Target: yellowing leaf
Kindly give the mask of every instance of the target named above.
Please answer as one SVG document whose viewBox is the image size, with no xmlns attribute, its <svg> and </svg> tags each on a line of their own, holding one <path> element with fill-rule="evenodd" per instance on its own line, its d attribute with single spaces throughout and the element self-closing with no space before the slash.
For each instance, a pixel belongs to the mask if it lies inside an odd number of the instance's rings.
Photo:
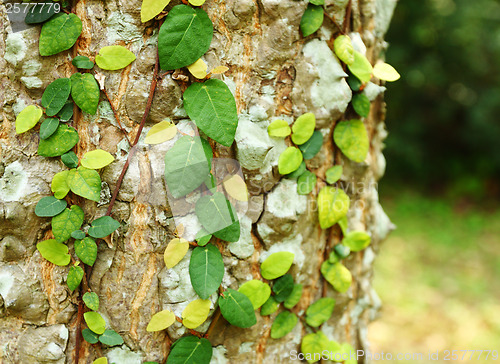
<svg viewBox="0 0 500 364">
<path fill-rule="evenodd" d="M 240 175 L 237 174 L 230 177 L 223 182 L 224 187 L 226 191 L 230 196 L 239 201 L 248 201 L 248 194 L 247 187 L 244 181 Z"/>
<path fill-rule="evenodd" d="M 93 364 L 108 364 L 108 361 L 106 357 L 103 357 L 99 358 L 94 361 L 93 360 Z"/>
<path fill-rule="evenodd" d="M 372 67 L 366 56 L 360 53 L 361 52 L 354 51 L 354 61 L 350 64 L 347 65 L 351 73 L 364 83 L 369 82 L 373 71 Z"/>
<path fill-rule="evenodd" d="M 83 157 L 81 161 L 82 166 L 89 169 L 99 169 L 104 167 L 108 165 L 114 161 L 114 157 L 109 153 L 100 149 L 98 149 L 93 151 L 87 152 Z"/>
<path fill-rule="evenodd" d="M 118 70 L 126 67 L 132 62 L 136 59 L 136 55 L 126 48 L 122 46 L 118 45 L 108 46 L 101 48 L 98 54 L 95 59 L 96 63 L 101 69 L 106 70 Z"/>
<path fill-rule="evenodd" d="M 350 199 L 344 191 L 340 189 L 328 186 L 321 189 L 317 197 L 319 222 L 322 229 L 326 229 L 334 225 L 346 215 L 348 211 L 350 203 Z"/>
<path fill-rule="evenodd" d="M 269 135 L 273 137 L 285 137 L 291 134 L 291 129 L 287 122 L 284 120 L 277 119 L 279 120 L 275 120 L 268 126 L 267 130 Z"/>
<path fill-rule="evenodd" d="M 218 66 L 211 70 L 210 73 L 214 75 L 217 74 L 222 74 L 229 70 L 229 68 L 225 66 Z"/>
<path fill-rule="evenodd" d="M 153 315 L 146 329 L 149 332 L 160 331 L 165 329 L 172 325 L 176 321 L 175 314 L 168 310 L 163 310 Z"/>
<path fill-rule="evenodd" d="M 183 323 L 184 326 L 190 329 L 194 329 L 203 324 L 206 320 L 210 311 L 211 300 L 197 299 L 186 306 L 182 313 Z"/>
<path fill-rule="evenodd" d="M 51 189 L 54 194 L 54 197 L 58 199 L 63 199 L 67 194 L 70 190 L 70 189 L 67 183 L 67 178 L 69 174 L 69 170 L 65 170 L 60 172 L 55 175 L 54 176 L 51 183 Z"/>
<path fill-rule="evenodd" d="M 207 71 L 208 67 L 206 63 L 200 58 L 195 62 L 187 67 L 189 71 L 192 75 L 198 79 L 204 79 L 207 75 Z"/>
<path fill-rule="evenodd" d="M 147 144 L 157 144 L 162 143 L 171 139 L 176 135 L 177 131 L 176 125 L 166 120 L 165 120 L 153 126 L 147 134 L 144 142 Z"/>
<path fill-rule="evenodd" d="M 165 264 L 169 269 L 173 267 L 179 263 L 183 259 L 187 252 L 189 248 L 189 242 L 184 239 L 174 238 L 169 243 L 164 253 L 164 258 Z"/>
<path fill-rule="evenodd" d="M 142 22 L 146 22 L 152 19 L 162 12 L 165 7 L 169 4 L 170 0 L 143 0 L 143 2 L 141 8 L 141 20 Z"/>
<path fill-rule="evenodd" d="M 393 66 L 383 62 L 378 62 L 373 69 L 373 72 L 374 76 L 380 79 L 385 81 L 392 82 L 398 80 L 400 77 L 400 75 Z"/>
<path fill-rule="evenodd" d="M 354 49 L 352 45 L 351 40 L 348 36 L 344 35 L 340 35 L 335 39 L 334 44 L 334 49 L 335 53 L 340 60 L 347 64 L 352 64 L 354 61 Z"/>
<path fill-rule="evenodd" d="M 19 134 L 23 133 L 33 128 L 38 122 L 42 116 L 43 112 L 40 108 L 34 105 L 30 105 L 21 111 L 17 117 L 15 122 L 16 126 L 16 133 Z"/>
<path fill-rule="evenodd" d="M 204 4 L 206 0 L 189 0 L 189 3 L 194 6 L 200 6 Z"/>
</svg>

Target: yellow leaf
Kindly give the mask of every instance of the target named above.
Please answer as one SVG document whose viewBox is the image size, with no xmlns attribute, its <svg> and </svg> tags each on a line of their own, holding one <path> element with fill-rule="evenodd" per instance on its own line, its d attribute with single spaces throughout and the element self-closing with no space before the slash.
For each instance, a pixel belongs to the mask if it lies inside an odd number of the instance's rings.
<svg viewBox="0 0 500 364">
<path fill-rule="evenodd" d="M 210 309 L 211 301 L 209 300 L 197 299 L 186 306 L 182 313 L 183 325 L 190 329 L 194 329 L 198 327 L 205 322 L 208 316 Z"/>
<path fill-rule="evenodd" d="M 144 142 L 147 144 L 157 144 L 162 143 L 171 139 L 175 137 L 177 130 L 176 125 L 166 120 L 165 120 L 153 126 L 147 134 Z"/>
<path fill-rule="evenodd" d="M 169 4 L 170 0 L 143 0 L 143 2 L 141 8 L 141 20 L 142 22 L 146 22 L 152 19 L 162 12 L 165 7 Z"/>
<path fill-rule="evenodd" d="M 189 0 L 189 3 L 194 6 L 200 6 L 204 4 L 206 0 Z"/>
<path fill-rule="evenodd" d="M 398 80 L 400 77 L 400 75 L 393 66 L 383 62 L 378 62 L 375 66 L 373 70 L 373 72 L 374 76 L 380 79 L 385 81 L 392 82 Z"/>
<path fill-rule="evenodd" d="M 108 165 L 114 161 L 114 157 L 109 153 L 100 149 L 98 149 L 93 151 L 87 152 L 83 157 L 81 161 L 82 166 L 89 169 L 99 169 L 104 167 Z"/>
<path fill-rule="evenodd" d="M 200 58 L 195 62 L 187 67 L 191 74 L 198 79 L 204 79 L 207 75 L 207 69 L 208 67 L 206 63 Z"/>
<path fill-rule="evenodd" d="M 224 187 L 228 194 L 235 199 L 239 201 L 248 201 L 248 194 L 247 187 L 244 181 L 240 175 L 237 174 L 230 177 L 223 182 Z"/>
<path fill-rule="evenodd" d="M 220 74 L 224 73 L 229 70 L 229 68 L 225 66 L 219 66 L 217 67 L 216 67 L 209 72 L 212 74 Z"/>
<path fill-rule="evenodd" d="M 174 238 L 169 243 L 164 253 L 164 258 L 165 264 L 169 269 L 173 267 L 179 263 L 183 259 L 187 252 L 189 248 L 189 242 L 184 239 Z"/>
<path fill-rule="evenodd" d="M 103 357 L 99 358 L 94 361 L 93 360 L 93 364 L 108 364 L 108 361 L 106 357 Z"/>
<path fill-rule="evenodd" d="M 153 315 L 146 329 L 149 332 L 160 331 L 165 329 L 172 325 L 176 320 L 174 313 L 168 310 L 163 310 Z"/>
<path fill-rule="evenodd" d="M 41 117 L 43 113 L 42 109 L 41 109 L 35 105 L 30 105 L 22 110 L 17 117 L 15 122 L 16 126 L 16 133 L 19 134 L 23 133 L 33 128 L 37 124 Z"/>
</svg>

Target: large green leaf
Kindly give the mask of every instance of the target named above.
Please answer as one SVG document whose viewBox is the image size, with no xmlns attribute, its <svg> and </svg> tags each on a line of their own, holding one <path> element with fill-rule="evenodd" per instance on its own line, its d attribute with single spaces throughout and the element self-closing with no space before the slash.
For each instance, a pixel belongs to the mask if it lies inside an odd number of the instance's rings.
<svg viewBox="0 0 500 364">
<path fill-rule="evenodd" d="M 296 325 L 298 321 L 297 316 L 289 311 L 284 310 L 280 313 L 275 319 L 272 325 L 271 330 L 271 338 L 276 339 L 282 338 L 292 331 Z"/>
<path fill-rule="evenodd" d="M 108 46 L 101 48 L 98 54 L 95 59 L 96 63 L 101 69 L 106 70 L 118 70 L 124 68 L 136 59 L 136 56 L 131 51 L 124 47 L 119 45 L 115 45 L 113 46 Z"/>
<path fill-rule="evenodd" d="M 324 16 L 324 12 L 323 7 L 317 5 L 309 4 L 308 5 L 301 19 L 300 28 L 304 37 L 311 35 L 319 29 L 323 23 Z"/>
<path fill-rule="evenodd" d="M 84 275 L 84 272 L 82 268 L 78 266 L 72 266 L 69 271 L 68 273 L 67 280 L 66 282 L 70 291 L 73 291 L 78 288 Z"/>
<path fill-rule="evenodd" d="M 324 261 L 321 267 L 321 272 L 324 277 L 337 291 L 341 293 L 345 293 L 349 288 L 351 284 L 352 280 L 352 275 L 346 267 L 340 263 L 331 263 L 328 261 Z"/>
<path fill-rule="evenodd" d="M 39 251 L 43 258 L 56 265 L 61 266 L 65 266 L 70 263 L 71 257 L 68 253 L 68 247 L 64 244 L 58 242 L 54 239 L 50 239 L 41 242 L 37 244 L 37 250 Z"/>
<path fill-rule="evenodd" d="M 77 205 L 73 205 L 70 209 L 66 209 L 58 215 L 52 218 L 52 230 L 56 240 L 59 242 L 63 242 L 71 238 L 71 233 L 76 230 L 80 229 L 81 225 L 83 224 L 84 218 L 84 213 L 82 209 Z"/>
<path fill-rule="evenodd" d="M 81 33 L 82 29 L 82 22 L 75 14 L 69 13 L 71 14 L 60 14 L 55 16 L 43 25 L 40 36 L 39 43 L 40 56 L 50 56 L 69 49 L 74 45 Z"/>
<path fill-rule="evenodd" d="M 195 336 L 188 336 L 178 339 L 172 346 L 166 364 L 209 364 L 211 360 L 213 350 L 210 341 L 204 338 L 199 338 Z"/>
<path fill-rule="evenodd" d="M 362 54 L 360 52 L 354 51 L 354 61 L 350 64 L 347 65 L 351 73 L 355 76 L 361 81 L 365 83 L 370 81 L 373 69 L 370 63 L 366 57 Z"/>
<path fill-rule="evenodd" d="M 42 123 L 40 127 L 40 139 L 46 139 L 55 133 L 59 125 L 59 120 L 55 118 L 46 118 Z"/>
<path fill-rule="evenodd" d="M 208 233 L 215 233 L 223 229 L 232 225 L 237 219 L 236 212 L 231 204 L 227 200 L 222 192 L 216 192 L 212 195 L 207 195 L 203 196 L 196 202 L 196 206 L 195 208 L 197 217 L 204 228 Z"/>
<path fill-rule="evenodd" d="M 334 187 L 326 186 L 320 190 L 317 200 L 318 204 L 318 215 L 321 228 L 326 229 L 332 226 L 345 216 L 348 211 L 350 203 L 350 199 L 343 190 Z"/>
<path fill-rule="evenodd" d="M 51 136 L 46 139 L 40 141 L 38 148 L 38 154 L 42 156 L 49 157 L 54 157 L 62 155 L 67 152 L 75 146 L 79 142 L 79 137 L 77 131 L 73 128 L 63 124 L 60 124 L 55 132 Z"/>
<path fill-rule="evenodd" d="M 288 147 L 285 151 L 281 153 L 278 162 L 278 169 L 280 174 L 289 174 L 293 172 L 298 169 L 303 161 L 303 157 L 301 152 L 298 148 L 294 147 Z"/>
<path fill-rule="evenodd" d="M 256 324 L 256 318 L 254 309 L 252 303 L 248 297 L 242 293 L 229 288 L 219 297 L 218 303 L 223 317 L 232 325 L 243 328 L 247 328 Z"/>
<path fill-rule="evenodd" d="M 120 227 L 120 223 L 111 217 L 109 216 L 102 216 L 92 222 L 91 226 L 88 231 L 89 235 L 95 238 L 103 238 L 109 235 Z"/>
<path fill-rule="evenodd" d="M 43 110 L 35 105 L 29 105 L 20 112 L 16 118 L 15 124 L 16 126 L 16 133 L 19 134 L 23 133 L 33 128 L 38 122 L 43 114 Z"/>
<path fill-rule="evenodd" d="M 335 128 L 333 137 L 336 144 L 345 155 L 350 159 L 356 162 L 363 162 L 366 158 L 369 148 L 369 141 L 366 129 L 362 121 L 354 119 L 352 120 L 339 122 Z"/>
<path fill-rule="evenodd" d="M 275 300 L 280 303 L 285 301 L 289 297 L 293 290 L 294 286 L 293 278 L 290 273 L 285 275 L 277 279 L 274 283 L 272 289 L 274 296 Z"/>
<path fill-rule="evenodd" d="M 298 118 L 294 123 L 292 127 L 292 140 L 296 145 L 300 145 L 305 143 L 312 137 L 316 125 L 316 121 L 314 113 L 305 113 Z"/>
<path fill-rule="evenodd" d="M 154 18 L 163 11 L 164 8 L 169 4 L 170 0 L 143 0 L 141 8 L 141 20 L 142 22 L 146 22 Z"/>
<path fill-rule="evenodd" d="M 60 200 L 52 196 L 48 196 L 42 198 L 37 204 L 35 208 L 35 214 L 40 217 L 52 217 L 57 215 L 61 213 L 66 207 L 68 203 L 64 200 Z"/>
<path fill-rule="evenodd" d="M 229 146 L 233 143 L 238 122 L 237 111 L 234 97 L 225 83 L 217 79 L 211 79 L 203 83 L 194 83 L 190 86 L 186 90 L 183 96 L 185 109 L 188 115 L 205 134 L 216 141 L 225 146 Z"/>
<path fill-rule="evenodd" d="M 90 311 L 91 312 L 88 312 L 84 313 L 84 319 L 89 329 L 93 331 L 95 333 L 100 335 L 104 333 L 106 325 L 105 321 L 99 313 Z"/>
<path fill-rule="evenodd" d="M 78 195 L 96 202 L 100 202 L 101 183 L 101 179 L 99 175 L 95 170 L 87 169 L 83 167 L 78 167 L 78 169 L 74 169 L 70 170 L 67 181 L 70 188 L 72 192 Z"/>
<path fill-rule="evenodd" d="M 253 305 L 254 309 L 257 309 L 263 305 L 269 298 L 271 294 L 271 289 L 268 284 L 263 282 L 259 280 L 251 280 L 246 282 L 239 287 L 238 291 L 244 294 L 249 298 Z"/>
<path fill-rule="evenodd" d="M 189 265 L 189 273 L 192 286 L 196 293 L 203 299 L 208 299 L 219 287 L 222 281 L 224 274 L 224 265 L 221 253 L 213 244 L 207 244 L 207 246 L 195 248 L 192 253 Z"/>
<path fill-rule="evenodd" d="M 306 160 L 312 159 L 320 150 L 323 144 L 323 134 L 319 131 L 314 131 L 314 132 L 310 139 L 303 144 L 299 146 L 299 148 L 302 152 L 303 154 L 303 158 Z"/>
<path fill-rule="evenodd" d="M 85 264 L 92 266 L 96 260 L 97 254 L 97 245 L 93 239 L 89 237 L 85 237 L 81 240 L 76 240 L 74 244 L 75 252 L 79 259 Z"/>
<path fill-rule="evenodd" d="M 275 279 L 282 276 L 287 273 L 293 263 L 295 255 L 290 252 L 282 251 L 271 254 L 261 265 L 261 271 L 262 277 L 268 280 Z"/>
<path fill-rule="evenodd" d="M 71 95 L 74 101 L 82 111 L 86 112 L 90 114 L 95 115 L 96 114 L 100 96 L 100 89 L 98 84 L 93 75 L 90 73 L 80 74 L 82 73 L 76 73 L 71 76 Z"/>
<path fill-rule="evenodd" d="M 199 187 L 203 182 L 209 173 L 209 168 L 200 137 L 182 136 L 175 144 L 165 155 L 165 176 L 169 191 L 176 198 L 184 196 Z"/>
<path fill-rule="evenodd" d="M 209 48 L 213 35 L 213 25 L 206 12 L 199 8 L 195 9 L 186 5 L 177 5 L 170 10 L 160 30 L 159 35 L 158 44 L 160 65 L 163 70 L 172 70 L 184 67 L 190 65 L 200 58 Z"/>
<path fill-rule="evenodd" d="M 47 110 L 45 111 L 48 116 L 54 116 L 62 109 L 69 97 L 71 90 L 71 82 L 69 78 L 59 78 L 49 84 L 43 94 L 41 101 L 42 106 Z"/>
<path fill-rule="evenodd" d="M 331 316 L 333 312 L 335 304 L 335 300 L 332 298 L 324 297 L 315 302 L 308 307 L 306 311 L 306 320 L 307 324 L 313 327 L 317 327 L 321 325 L 328 320 Z"/>
</svg>

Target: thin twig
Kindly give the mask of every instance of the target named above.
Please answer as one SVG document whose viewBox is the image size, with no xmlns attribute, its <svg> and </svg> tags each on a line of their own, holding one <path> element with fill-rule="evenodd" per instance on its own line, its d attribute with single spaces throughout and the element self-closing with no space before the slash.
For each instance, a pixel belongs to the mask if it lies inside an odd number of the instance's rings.
<svg viewBox="0 0 500 364">
<path fill-rule="evenodd" d="M 118 125 L 125 137 L 130 147 L 131 145 L 131 143 L 128 137 L 128 133 L 127 132 L 122 125 L 117 112 L 115 108 L 112 103 L 111 99 L 105 88 L 103 88 L 103 91 L 109 103 L 114 115 Z"/>
<path fill-rule="evenodd" d="M 208 329 L 204 336 L 204 337 L 208 339 L 212 332 L 219 318 L 220 318 L 221 312 L 219 307 L 218 306 L 215 312 L 211 323 L 210 324 Z"/>
<path fill-rule="evenodd" d="M 344 25 L 343 23 L 344 29 L 344 33 L 345 35 L 350 28 L 351 15 L 352 7 L 352 0 L 350 0 L 347 7 L 346 12 L 346 14 L 344 20 Z"/>
<path fill-rule="evenodd" d="M 337 27 L 341 34 L 345 35 L 346 34 L 344 30 L 342 29 L 333 16 L 330 16 L 325 10 L 324 15 Z"/>
</svg>

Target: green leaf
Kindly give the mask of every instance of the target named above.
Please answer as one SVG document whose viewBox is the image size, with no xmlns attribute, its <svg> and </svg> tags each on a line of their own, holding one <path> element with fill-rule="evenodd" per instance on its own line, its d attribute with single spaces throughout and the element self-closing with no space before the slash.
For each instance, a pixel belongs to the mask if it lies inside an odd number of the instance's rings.
<svg viewBox="0 0 500 364">
<path fill-rule="evenodd" d="M 42 26 L 39 42 L 39 51 L 41 56 L 50 56 L 69 49 L 75 44 L 82 31 L 82 22 L 75 14 L 69 13 L 71 14 L 58 14 L 52 18 Z"/>
<path fill-rule="evenodd" d="M 74 103 L 70 101 L 66 103 L 61 110 L 57 115 L 59 117 L 60 121 L 65 122 L 70 120 L 73 115 L 73 111 Z"/>
<path fill-rule="evenodd" d="M 98 295 L 94 292 L 86 292 L 83 296 L 82 298 L 85 304 L 90 310 L 97 311 L 99 308 L 99 299 Z"/>
<path fill-rule="evenodd" d="M 52 196 L 48 196 L 42 198 L 37 204 L 35 208 L 35 214 L 40 217 L 52 217 L 57 215 L 61 213 L 66 207 L 68 203 L 64 200 L 60 200 Z"/>
<path fill-rule="evenodd" d="M 342 240 L 342 244 L 349 248 L 352 251 L 357 252 L 362 250 L 369 246 L 371 241 L 371 237 L 366 232 L 360 231 L 355 231 L 346 234 Z"/>
<path fill-rule="evenodd" d="M 41 105 L 46 109 L 45 113 L 49 116 L 55 116 L 62 109 L 69 97 L 71 90 L 71 82 L 69 78 L 59 78 L 49 84 L 44 92 L 41 101 Z"/>
<path fill-rule="evenodd" d="M 347 216 L 345 216 L 339 220 L 338 223 L 344 236 L 347 234 L 348 223 Z"/>
<path fill-rule="evenodd" d="M 60 7 L 52 6 L 46 6 L 49 4 L 43 3 L 38 4 L 34 4 L 29 7 L 26 13 L 25 22 L 27 24 L 39 24 L 49 20 L 52 16 L 60 11 Z"/>
<path fill-rule="evenodd" d="M 168 310 L 163 310 L 153 315 L 145 331 L 151 332 L 160 331 L 165 329 L 172 325 L 176 320 L 175 314 Z"/>
<path fill-rule="evenodd" d="M 162 70 L 172 70 L 191 65 L 205 54 L 209 48 L 213 35 L 213 25 L 207 14 L 204 10 L 198 8 L 194 9 L 186 5 L 177 5 L 172 8 L 166 17 L 164 23 L 160 29 L 158 44 L 160 65 Z"/>
<path fill-rule="evenodd" d="M 337 165 L 332 167 L 327 170 L 325 174 L 326 176 L 326 180 L 328 184 L 333 184 L 337 182 L 340 178 L 341 177 L 343 172 L 343 168 L 341 165 Z"/>
<path fill-rule="evenodd" d="M 321 132 L 319 131 L 314 131 L 314 132 L 311 138 L 303 144 L 299 146 L 299 148 L 302 152 L 303 154 L 303 158 L 306 160 L 312 159 L 320 150 L 323 144 L 323 136 Z"/>
<path fill-rule="evenodd" d="M 228 87 L 223 81 L 216 79 L 211 79 L 202 83 L 197 82 L 192 84 L 185 91 L 183 96 L 185 109 L 190 119 L 194 121 L 197 127 L 205 133 L 209 137 L 225 146 L 231 146 L 233 142 L 238 123 L 238 119 L 236 105 L 234 97 Z"/>
<path fill-rule="evenodd" d="M 243 328 L 247 328 L 256 324 L 256 318 L 253 306 L 249 298 L 244 294 L 229 288 L 219 297 L 218 303 L 223 317 L 232 325 Z"/>
<path fill-rule="evenodd" d="M 309 306 L 306 311 L 306 323 L 313 327 L 318 327 L 324 323 L 324 322 L 328 321 L 332 314 L 334 309 L 335 304 L 335 300 L 331 298 L 325 297 L 320 299 Z"/>
<path fill-rule="evenodd" d="M 191 283 L 195 292 L 203 299 L 208 299 L 219 287 L 222 281 L 224 274 L 224 265 L 221 253 L 213 244 L 208 244 L 203 247 L 196 247 L 192 253 L 189 265 L 189 272 Z"/>
<path fill-rule="evenodd" d="M 355 59 L 354 56 L 354 49 L 352 45 L 351 40 L 348 35 L 340 35 L 335 39 L 334 44 L 334 51 L 338 58 L 346 64 L 348 65 L 353 64 Z"/>
<path fill-rule="evenodd" d="M 324 351 L 329 353 L 333 352 L 333 353 L 337 352 L 340 347 L 336 342 L 329 340 L 323 332 L 319 331 L 316 333 L 312 333 L 304 336 L 302 340 L 301 346 L 301 350 L 305 357 L 308 363 L 313 363 L 317 362 Z"/>
<path fill-rule="evenodd" d="M 69 174 L 69 170 L 65 170 L 60 172 L 59 172 L 55 175 L 54 176 L 51 183 L 51 189 L 54 194 L 54 197 L 58 199 L 63 199 L 67 194 L 70 190 L 70 189 L 67 183 L 67 178 Z"/>
<path fill-rule="evenodd" d="M 77 167 L 79 162 L 78 158 L 74 152 L 73 151 L 69 151 L 61 156 L 61 159 L 65 165 L 69 168 L 75 168 Z"/>
<path fill-rule="evenodd" d="M 366 158 L 369 148 L 369 141 L 366 129 L 362 121 L 354 119 L 352 120 L 339 122 L 335 128 L 333 137 L 336 144 L 347 157 L 355 162 L 363 162 Z"/>
<path fill-rule="evenodd" d="M 336 254 L 340 259 L 344 259 L 349 256 L 350 252 L 350 248 L 342 244 L 337 244 L 336 246 L 335 244 L 334 250 Z"/>
<path fill-rule="evenodd" d="M 86 341 L 91 344 L 95 344 L 99 341 L 98 339 L 98 335 L 89 329 L 87 328 L 82 330 L 82 335 L 85 340 Z"/>
<path fill-rule="evenodd" d="M 67 181 L 71 191 L 76 194 L 83 197 L 93 201 L 99 202 L 100 198 L 101 186 L 101 180 L 99 174 L 95 170 L 87 169 L 83 167 L 78 167 L 78 169 L 74 169 L 70 170 Z"/>
<path fill-rule="evenodd" d="M 324 15 L 324 11 L 322 7 L 317 5 L 309 4 L 308 5 L 301 19 L 300 28 L 304 37 L 306 37 L 316 32 L 320 28 L 323 23 Z"/>
<path fill-rule="evenodd" d="M 71 259 L 70 255 L 68 253 L 68 247 L 65 245 L 56 241 L 55 239 L 50 239 L 41 242 L 37 244 L 37 250 L 39 251 L 43 258 L 56 265 L 61 266 L 65 266 L 69 264 Z"/>
<path fill-rule="evenodd" d="M 363 117 L 368 117 L 370 109 L 371 104 L 370 101 L 366 95 L 362 93 L 358 93 L 353 96 L 352 103 L 354 109 L 357 114 Z"/>
<path fill-rule="evenodd" d="M 347 81 L 351 90 L 356 91 L 360 91 L 361 87 L 363 84 L 357 77 L 351 74 L 350 74 L 347 79 Z"/>
<path fill-rule="evenodd" d="M 84 213 L 82 209 L 76 205 L 72 205 L 69 210 L 68 208 L 58 215 L 52 218 L 52 230 L 56 240 L 61 243 L 67 240 L 71 237 L 72 232 L 79 229 L 83 223 L 84 219 Z"/>
<path fill-rule="evenodd" d="M 59 120 L 55 118 L 46 118 L 42 123 L 40 127 L 40 138 L 42 139 L 46 139 L 55 133 L 59 125 Z"/>
<path fill-rule="evenodd" d="M 290 295 L 288 296 L 284 302 L 284 306 L 288 309 L 292 309 L 300 300 L 302 296 L 303 286 L 302 284 L 294 284 L 293 289 Z"/>
<path fill-rule="evenodd" d="M 303 157 L 301 152 L 298 148 L 294 147 L 288 147 L 285 151 L 281 153 L 278 161 L 278 165 L 279 173 L 283 175 L 285 174 L 289 174 L 293 172 L 299 168 L 303 160 Z"/>
<path fill-rule="evenodd" d="M 76 73 L 71 76 L 71 81 L 72 85 L 71 90 L 71 95 L 74 101 L 82 111 L 94 115 L 96 114 L 100 96 L 100 89 L 98 84 L 94 77 L 91 73 L 87 73 L 83 74 L 79 73 Z"/>
<path fill-rule="evenodd" d="M 48 138 L 44 140 L 40 140 L 38 148 L 38 154 L 42 156 L 49 157 L 54 157 L 62 155 L 72 149 L 79 141 L 79 137 L 77 131 L 73 128 L 63 124 L 60 124 L 55 132 Z"/>
<path fill-rule="evenodd" d="M 81 161 L 81 165 L 86 168 L 91 169 L 99 169 L 104 167 L 108 165 L 114 161 L 114 157 L 110 153 L 100 149 L 98 149 L 85 153 Z"/>
<path fill-rule="evenodd" d="M 16 133 L 21 134 L 33 128 L 37 124 L 41 117 L 43 113 L 42 109 L 34 105 L 29 105 L 20 112 L 16 118 L 15 125 L 16 123 Z"/>
<path fill-rule="evenodd" d="M 66 284 L 67 282 L 68 287 L 70 290 L 72 292 L 78 288 L 84 275 L 84 272 L 82 268 L 78 266 L 72 266 L 69 271 L 68 274 Z"/>
<path fill-rule="evenodd" d="M 291 129 L 288 123 L 284 120 L 275 120 L 268 126 L 267 130 L 269 135 L 273 137 L 285 137 L 291 134 Z"/>
<path fill-rule="evenodd" d="M 350 354 L 355 352 L 355 349 L 348 343 L 344 343 L 341 345 L 335 342 L 332 341 L 330 342 L 335 344 L 339 347 L 334 349 L 337 349 L 331 351 L 337 352 L 344 357 L 348 358 L 349 359 L 345 360 L 343 364 L 357 364 L 358 362 L 355 357 L 353 358 Z"/>
<path fill-rule="evenodd" d="M 302 195 L 306 195 L 310 193 L 314 188 L 316 186 L 317 178 L 315 174 L 309 171 L 305 171 L 298 179 L 297 184 L 297 190 L 298 194 Z"/>
<path fill-rule="evenodd" d="M 194 336 L 188 336 L 178 339 L 172 346 L 166 364 L 209 364 L 212 357 L 212 345 L 207 339 Z"/>
<path fill-rule="evenodd" d="M 292 179 L 296 179 L 302 175 L 306 170 L 306 165 L 304 161 L 302 161 L 298 169 L 291 173 L 286 175 L 286 178 Z"/>
<path fill-rule="evenodd" d="M 205 195 L 197 200 L 195 210 L 198 218 L 203 227 L 208 233 L 212 233 L 217 236 L 217 232 L 230 226 L 236 221 L 237 217 L 236 212 L 234 208 L 221 192 L 216 192 L 212 195 Z"/>
<path fill-rule="evenodd" d="M 250 300 L 254 308 L 257 309 L 263 305 L 269 298 L 271 294 L 271 289 L 268 284 L 258 280 L 251 280 L 246 282 L 239 287 L 238 291 L 246 295 Z"/>
<path fill-rule="evenodd" d="M 325 279 L 332 285 L 334 289 L 341 293 L 345 293 L 349 288 L 351 284 L 352 280 L 352 276 L 349 270 L 345 266 L 340 263 L 331 263 L 328 261 L 324 261 L 321 267 L 321 272 Z"/>
<path fill-rule="evenodd" d="M 210 310 L 211 301 L 207 299 L 206 300 L 200 299 L 196 299 L 188 304 L 185 308 L 182 313 L 182 322 L 185 327 L 190 329 L 194 329 L 198 327 L 204 323 L 208 317 Z"/>
<path fill-rule="evenodd" d="M 184 196 L 198 188 L 203 182 L 205 178 L 209 173 L 209 168 L 200 137 L 182 136 L 175 144 L 165 155 L 165 176 L 169 191 L 175 198 Z"/>
<path fill-rule="evenodd" d="M 343 190 L 328 186 L 321 189 L 318 195 L 317 201 L 318 203 L 318 215 L 321 228 L 326 229 L 334 225 L 347 214 L 349 208 L 350 202 L 349 198 Z"/>
<path fill-rule="evenodd" d="M 273 323 L 271 329 L 271 338 L 276 339 L 282 338 L 292 331 L 296 325 L 298 321 L 297 316 L 289 311 L 285 310 L 278 314 Z"/>
<path fill-rule="evenodd" d="M 81 240 L 85 238 L 86 234 L 81 230 L 76 230 L 71 233 L 71 237 L 77 240 Z"/>
<path fill-rule="evenodd" d="M 94 64 L 88 57 L 84 56 L 76 56 L 72 61 L 72 63 L 76 68 L 81 69 L 92 69 L 94 66 Z"/>
<path fill-rule="evenodd" d="M 229 242 L 236 242 L 239 240 L 240 236 L 241 229 L 240 225 L 239 220 L 235 220 L 232 224 L 223 229 L 213 233 L 214 236 L 222 240 Z M 230 208 L 234 210 L 232 206 Z M 237 218 L 236 214 L 234 217 Z"/>
<path fill-rule="evenodd" d="M 189 243 L 186 239 L 173 238 L 168 244 L 166 249 L 164 253 L 164 260 L 165 264 L 168 269 L 172 268 L 178 264 L 184 257 L 187 253 L 189 249 Z"/>
<path fill-rule="evenodd" d="M 89 237 L 85 237 L 81 240 L 76 240 L 74 244 L 76 254 L 81 261 L 85 264 L 92 266 L 95 262 L 97 255 L 97 249 L 98 251 L 97 245 L 93 239 Z"/>
<path fill-rule="evenodd" d="M 285 299 L 289 297 L 293 290 L 294 286 L 293 278 L 290 274 L 286 274 L 278 279 L 274 282 L 272 289 L 276 301 L 282 303 Z"/>
<path fill-rule="evenodd" d="M 365 83 L 370 81 L 373 69 L 370 63 L 366 57 L 362 54 L 354 50 L 354 61 L 352 64 L 348 64 L 348 67 L 351 73 L 359 79 L 360 81 Z"/>
<path fill-rule="evenodd" d="M 203 229 L 198 233 L 202 232 L 202 236 L 198 238 L 198 235 L 196 239 L 199 246 L 204 246 L 209 243 L 212 237 L 212 235 L 205 235 L 208 233 Z"/>
<path fill-rule="evenodd" d="M 384 81 L 391 82 L 397 81 L 400 77 L 400 75 L 393 66 L 383 62 L 378 62 L 375 66 L 373 70 L 373 72 L 374 76 Z"/>
<path fill-rule="evenodd" d="M 316 5 L 323 5 L 325 4 L 325 0 L 309 0 L 309 3 Z"/>
<path fill-rule="evenodd" d="M 265 316 L 270 315 L 278 310 L 279 306 L 279 303 L 275 300 L 273 296 L 271 296 L 264 304 L 261 308 L 260 312 L 261 316 Z"/>
<path fill-rule="evenodd" d="M 297 145 L 303 144 L 309 140 L 312 136 L 316 125 L 316 121 L 314 113 L 307 113 L 300 116 L 294 123 L 292 127 L 292 141 Z"/>
<path fill-rule="evenodd" d="M 271 254 L 261 265 L 261 273 L 262 277 L 268 280 L 275 279 L 282 276 L 287 273 L 293 263 L 295 255 L 293 253 L 282 251 Z"/>
<path fill-rule="evenodd" d="M 120 223 L 111 217 L 109 216 L 102 216 L 92 222 L 91 226 L 88 231 L 89 235 L 95 238 L 103 238 L 109 235 L 120 227 Z"/>
<path fill-rule="evenodd" d="M 115 45 L 113 46 L 108 46 L 101 48 L 98 54 L 95 59 L 96 63 L 101 69 L 106 70 L 118 70 L 126 67 L 136 59 L 136 56 L 131 51 L 124 47 L 119 45 Z"/>
<path fill-rule="evenodd" d="M 103 344 L 111 347 L 112 346 L 122 345 L 124 341 L 122 337 L 117 333 L 113 330 L 105 330 L 105 332 L 100 336 L 99 337 L 99 341 Z"/>
<path fill-rule="evenodd" d="M 84 319 L 89 329 L 93 331 L 93 332 L 97 334 L 102 335 L 105 331 L 106 324 L 105 321 L 100 314 L 96 312 L 91 311 L 89 312 L 84 313 Z"/>
</svg>

